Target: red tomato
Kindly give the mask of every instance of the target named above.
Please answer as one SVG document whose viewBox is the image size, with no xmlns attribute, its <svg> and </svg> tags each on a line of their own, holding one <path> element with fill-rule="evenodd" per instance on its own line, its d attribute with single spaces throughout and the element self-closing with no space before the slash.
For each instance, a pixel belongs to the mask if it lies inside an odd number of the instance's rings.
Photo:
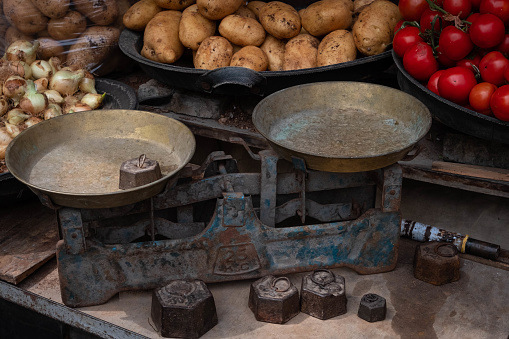
<svg viewBox="0 0 509 339">
<path fill-rule="evenodd" d="M 440 95 L 439 91 L 438 90 L 438 80 L 443 72 L 445 71 L 443 70 L 439 70 L 433 74 L 429 79 L 427 84 L 427 88 L 432 92 L 438 95 Z"/>
<path fill-rule="evenodd" d="M 474 72 L 475 75 L 475 69 L 473 67 L 474 65 L 477 69 L 479 67 L 480 59 L 481 61 L 481 57 L 480 55 L 476 55 L 471 59 L 466 58 L 456 62 L 456 66 L 463 67 L 464 67 Z"/>
<path fill-rule="evenodd" d="M 395 26 L 394 30 L 395 34 L 401 27 L 405 21 L 406 20 L 401 20 L 397 22 Z"/>
<path fill-rule="evenodd" d="M 403 56 L 407 49 L 413 45 L 418 42 L 424 42 L 424 41 L 419 34 L 420 32 L 419 28 L 412 26 L 407 26 L 402 29 L 395 34 L 393 41 L 393 48 L 398 56 L 403 57 Z"/>
<path fill-rule="evenodd" d="M 419 42 L 408 48 L 404 55 L 403 60 L 403 65 L 406 71 L 413 77 L 419 81 L 423 82 L 428 80 L 430 76 L 438 70 L 438 63 L 434 57 L 432 48 L 427 43 Z"/>
<path fill-rule="evenodd" d="M 436 49 L 436 54 L 439 65 L 443 68 L 448 68 L 452 67 L 456 65 L 456 61 L 449 58 L 443 53 L 442 54 L 440 46 L 437 46 Z"/>
<path fill-rule="evenodd" d="M 504 73 L 504 79 L 506 84 L 509 84 L 509 66 Z"/>
<path fill-rule="evenodd" d="M 509 24 L 509 1 L 505 0 L 481 0 L 480 9 L 480 13 L 490 13 L 495 15 L 501 19 L 507 27 Z"/>
<path fill-rule="evenodd" d="M 480 7 L 481 0 L 471 0 L 472 8 L 472 9 L 474 12 L 478 12 L 478 11 Z M 467 21 L 469 21 L 468 19 Z"/>
<path fill-rule="evenodd" d="M 468 103 L 469 94 L 471 90 L 477 83 L 474 73 L 462 67 L 455 66 L 447 69 L 442 73 L 438 80 L 438 89 L 440 96 L 457 104 L 462 105 Z"/>
<path fill-rule="evenodd" d="M 493 84 L 497 86 L 503 85 L 505 80 L 504 77 L 504 73 L 509 65 L 509 60 L 503 56 L 503 54 L 497 51 L 492 51 L 485 55 L 481 60 L 479 64 L 479 68 L 482 80 Z"/>
<path fill-rule="evenodd" d="M 477 111 L 479 113 L 487 115 L 491 115 L 490 102 L 491 97 L 498 87 L 488 82 L 483 82 L 474 86 L 471 90 L 469 94 L 469 103 L 473 110 Z"/>
<path fill-rule="evenodd" d="M 501 19 L 494 15 L 489 13 L 484 14 L 480 14 L 477 18 L 472 24 L 469 29 L 470 38 L 475 45 L 481 48 L 490 48 L 494 47 L 498 45 L 503 41 L 505 34 L 505 28 L 504 24 Z"/>
<path fill-rule="evenodd" d="M 424 0 L 400 0 L 398 4 L 399 9 L 400 13 L 405 20 L 410 21 L 419 21 L 420 18 L 424 10 L 429 7 L 428 3 Z"/>
<path fill-rule="evenodd" d="M 431 30 L 431 25 L 436 15 L 437 16 L 438 14 L 438 18 L 435 21 L 434 29 L 433 30 L 437 32 L 440 30 L 440 22 L 442 22 L 442 27 L 448 26 L 450 24 L 444 20 L 443 19 L 443 15 L 441 12 L 433 10 L 429 8 L 427 8 L 423 13 L 419 21 L 419 24 L 421 28 L 421 32 L 425 34 L 426 30 Z"/>
<path fill-rule="evenodd" d="M 442 53 L 450 59 L 455 60 L 459 60 L 465 58 L 472 50 L 474 46 L 468 34 L 459 29 L 454 26 L 446 26 L 442 31 L 440 35 L 439 41 L 439 45 Z"/>
<path fill-rule="evenodd" d="M 466 21 L 471 22 L 469 23 L 474 24 L 472 23 L 476 21 L 475 20 L 480 16 L 480 13 L 474 13 L 472 14 L 468 17 L 467 17 Z"/>
<path fill-rule="evenodd" d="M 501 120 L 505 121 L 509 121 L 509 85 L 505 85 L 500 87 L 495 91 L 491 97 L 490 103 L 490 107 L 495 117 Z"/>
<path fill-rule="evenodd" d="M 502 53 L 506 58 L 509 57 L 509 34 L 505 34 L 503 41 L 496 47 L 496 50 Z"/>
<path fill-rule="evenodd" d="M 467 18 L 470 14 L 472 10 L 472 5 L 471 0 L 443 0 L 443 9 L 449 13 L 455 16 L 457 15 L 462 19 L 463 19 Z"/>
</svg>

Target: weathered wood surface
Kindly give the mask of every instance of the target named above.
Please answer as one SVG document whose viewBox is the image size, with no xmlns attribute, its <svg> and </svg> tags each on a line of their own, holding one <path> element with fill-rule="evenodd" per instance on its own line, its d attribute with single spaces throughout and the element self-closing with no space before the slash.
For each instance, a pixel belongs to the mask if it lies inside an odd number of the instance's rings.
<svg viewBox="0 0 509 339">
<path fill-rule="evenodd" d="M 438 161 L 434 161 L 432 164 L 432 170 L 442 172 L 444 172 L 461 175 L 498 181 L 504 181 L 509 183 L 509 170 L 483 166 L 470 165 L 466 164 L 448 162 Z"/>
<path fill-rule="evenodd" d="M 0 208 L 0 279 L 10 283 L 17 284 L 23 280 L 55 255 L 56 244 L 59 238 L 56 214 L 53 210 L 43 206 L 38 200 L 32 199 L 32 200 L 20 202 L 13 205 Z"/>
</svg>

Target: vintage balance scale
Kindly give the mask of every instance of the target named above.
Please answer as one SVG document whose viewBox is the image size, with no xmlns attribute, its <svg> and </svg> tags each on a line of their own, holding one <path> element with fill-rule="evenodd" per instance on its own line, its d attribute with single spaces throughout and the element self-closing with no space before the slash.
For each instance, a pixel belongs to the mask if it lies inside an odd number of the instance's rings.
<svg viewBox="0 0 509 339">
<path fill-rule="evenodd" d="M 259 103 L 252 115 L 257 130 L 269 141 L 273 149 L 254 153 L 244 144 L 256 165 L 252 171 L 239 172 L 237 161 L 222 150 L 212 152 L 198 164 L 191 164 L 196 145 L 194 136 L 184 124 L 162 115 L 142 111 L 110 110 L 84 112 L 51 119 L 25 131 L 12 142 L 7 151 L 7 164 L 12 174 L 31 188 L 45 205 L 56 209 L 61 239 L 57 245 L 57 260 L 62 300 L 67 306 L 78 307 L 103 303 L 120 291 L 161 287 L 174 279 L 200 279 L 208 283 L 255 278 L 269 274 L 275 275 L 345 266 L 365 275 L 392 270 L 396 264 L 401 218 L 399 211 L 403 173 L 397 164 L 428 131 L 432 121 L 427 108 L 414 98 L 398 90 L 378 85 L 350 82 L 330 82 L 295 86 L 268 96 Z M 119 190 L 119 168 L 124 161 L 141 155 L 159 162 L 162 178 L 141 186 Z M 351 142 L 357 142 L 351 155 L 341 156 L 341 152 L 352 148 Z M 344 145 L 337 144 L 346 137 L 349 143 Z M 369 142 L 373 147 L 364 147 L 361 142 Z"/>
</svg>

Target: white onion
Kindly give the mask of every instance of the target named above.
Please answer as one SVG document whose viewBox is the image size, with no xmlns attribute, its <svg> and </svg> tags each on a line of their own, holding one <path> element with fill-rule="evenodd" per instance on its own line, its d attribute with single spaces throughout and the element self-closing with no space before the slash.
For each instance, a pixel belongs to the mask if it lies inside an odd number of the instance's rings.
<svg viewBox="0 0 509 339">
<path fill-rule="evenodd" d="M 83 97 L 80 101 L 80 102 L 88 105 L 92 109 L 96 109 L 101 106 L 101 105 L 106 94 L 107 93 L 101 94 L 88 93 L 83 96 Z"/>
<path fill-rule="evenodd" d="M 35 87 L 37 92 L 42 93 L 46 91 L 48 86 L 49 82 L 47 78 L 40 78 L 34 81 Z"/>
<path fill-rule="evenodd" d="M 17 75 L 12 75 L 6 79 L 3 85 L 3 94 L 14 101 L 16 105 L 24 94 L 27 86 L 27 81 L 23 78 Z"/>
<path fill-rule="evenodd" d="M 44 78 L 48 78 L 49 80 L 53 74 L 53 68 L 48 61 L 44 60 L 37 60 L 30 64 L 30 66 L 32 73 L 33 78 L 37 79 Z"/>
<path fill-rule="evenodd" d="M 67 112 L 63 112 L 66 113 L 74 113 L 84 111 L 88 111 L 93 109 L 88 105 L 80 102 L 77 103 L 73 105 L 68 108 Z"/>
<path fill-rule="evenodd" d="M 48 99 L 49 103 L 61 104 L 64 103 L 64 99 L 57 90 L 47 90 L 43 92 L 46 96 Z"/>
<path fill-rule="evenodd" d="M 26 91 L 24 95 L 21 99 L 19 104 L 20 108 L 29 113 L 33 115 L 37 114 L 46 108 L 48 104 L 48 99 L 44 94 L 38 93 L 32 80 L 27 80 L 27 87 Z"/>
<path fill-rule="evenodd" d="M 59 92 L 60 94 L 65 95 L 71 95 L 78 91 L 79 84 L 81 80 L 84 76 L 84 71 L 82 70 L 75 71 L 75 72 L 67 70 L 60 70 L 55 73 L 50 80 L 49 89 L 55 90 Z"/>
<path fill-rule="evenodd" d="M 12 61 L 18 60 L 26 62 L 28 64 L 30 64 L 36 60 L 36 53 L 38 48 L 40 44 L 38 40 L 36 40 L 32 43 L 28 41 L 24 40 L 18 40 L 10 44 L 6 51 L 5 56 L 7 60 Z"/>
<path fill-rule="evenodd" d="M 84 78 L 80 81 L 79 88 L 82 92 L 96 94 L 97 92 L 95 88 L 95 79 L 93 75 L 89 72 L 85 72 L 85 74 Z"/>
<path fill-rule="evenodd" d="M 5 124 L 6 130 L 9 135 L 11 138 L 15 138 L 20 132 L 21 134 L 21 129 L 19 126 L 11 124 L 7 122 L 5 122 Z"/>
<path fill-rule="evenodd" d="M 10 69 L 15 72 L 15 74 L 19 75 L 25 79 L 31 79 L 32 77 L 32 71 L 30 65 L 23 61 L 15 60 L 17 61 L 11 61 L 9 64 Z"/>
<path fill-rule="evenodd" d="M 6 117 L 7 123 L 14 125 L 17 125 L 24 122 L 27 119 L 31 117 L 31 115 L 25 113 L 22 109 L 18 108 L 15 108 L 9 111 L 8 110 Z"/>
<path fill-rule="evenodd" d="M 5 127 L 0 127 L 0 160 L 1 160 L 5 159 L 5 155 L 6 149 L 9 144 L 12 140 L 13 139 L 9 133 L 7 132 L 7 128 Z"/>
<path fill-rule="evenodd" d="M 52 69 L 52 74 L 54 74 L 61 69 L 61 62 L 60 58 L 54 56 L 48 59 L 48 63 L 49 63 Z"/>
<path fill-rule="evenodd" d="M 31 117 L 24 122 L 24 127 L 27 128 L 31 127 L 40 122 L 44 120 L 41 119 L 33 116 L 34 117 Z"/>
<path fill-rule="evenodd" d="M 5 96 L 1 95 L 0 98 L 0 117 L 5 115 L 10 108 L 10 105 L 8 100 Z"/>
<path fill-rule="evenodd" d="M 56 104 L 49 104 L 47 108 L 44 110 L 42 114 L 45 120 L 47 120 L 54 117 L 62 115 L 62 110 L 60 106 Z"/>
</svg>

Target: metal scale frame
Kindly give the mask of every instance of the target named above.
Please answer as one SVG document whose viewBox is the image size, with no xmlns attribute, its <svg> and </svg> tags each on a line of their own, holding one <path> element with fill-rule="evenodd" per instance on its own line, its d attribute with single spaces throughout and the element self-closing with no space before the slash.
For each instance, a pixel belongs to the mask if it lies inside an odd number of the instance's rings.
<svg viewBox="0 0 509 339">
<path fill-rule="evenodd" d="M 257 278 L 266 275 L 280 275 L 323 268 L 348 267 L 363 275 L 391 271 L 396 266 L 401 219 L 400 208 L 402 172 L 397 164 L 379 170 L 351 173 L 335 173 L 307 170 L 299 159 L 294 159 L 293 165 L 270 150 L 264 150 L 255 155 L 250 153 L 253 158 L 260 161 L 260 171 L 253 173 L 239 173 L 235 159 L 221 151 L 211 153 L 200 167 L 189 164 L 163 192 L 147 200 L 135 204 L 107 209 L 80 209 L 61 207 L 57 211 L 61 239 L 57 245 L 57 259 L 62 299 L 66 306 L 78 307 L 102 304 L 120 291 L 158 288 L 176 279 L 199 279 L 209 283 Z M 211 210 L 212 217 L 205 221 L 199 215 Z M 289 165 L 290 170 L 280 173 L 279 165 Z M 321 200 L 331 197 L 339 201 L 333 203 Z"/>
</svg>

